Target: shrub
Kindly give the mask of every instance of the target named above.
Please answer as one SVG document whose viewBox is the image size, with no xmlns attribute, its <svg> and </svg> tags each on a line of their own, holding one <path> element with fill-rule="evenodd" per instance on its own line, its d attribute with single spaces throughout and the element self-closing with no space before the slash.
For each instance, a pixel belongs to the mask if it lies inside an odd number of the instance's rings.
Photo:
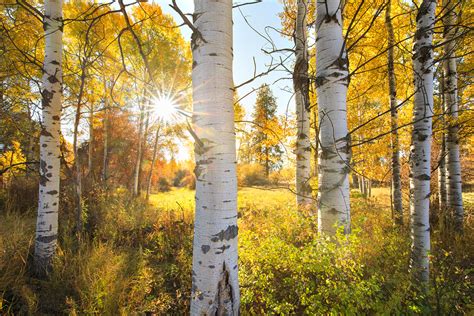
<svg viewBox="0 0 474 316">
<path fill-rule="evenodd" d="M 182 169 L 177 172 L 175 177 L 173 181 L 173 185 L 176 187 L 185 187 L 190 189 L 194 189 L 195 187 L 195 178 L 193 174 L 189 171 L 184 169 Z"/>
<path fill-rule="evenodd" d="M 265 175 L 265 171 L 262 165 L 255 164 L 241 164 L 243 165 L 238 165 L 237 170 L 238 185 L 243 186 L 259 186 L 268 184 L 268 180 Z"/>
<path fill-rule="evenodd" d="M 241 288 L 241 310 L 243 315 L 307 315 L 346 314 L 353 315 L 468 314 L 472 309 L 472 271 L 474 236 L 471 213 L 472 204 L 466 207 L 467 218 L 463 235 L 434 228 L 432 233 L 431 274 L 431 290 L 425 294 L 416 291 L 418 284 L 412 282 L 409 272 L 410 239 L 408 229 L 392 227 L 390 208 L 362 198 L 352 198 L 352 232 L 350 236 L 338 235 L 333 241 L 317 235 L 315 224 L 318 220 L 309 212 L 296 210 L 294 194 L 283 190 L 244 188 L 239 191 L 239 277 Z M 61 211 L 61 218 L 59 246 L 52 273 L 48 280 L 37 280 L 28 271 L 34 237 L 35 211 L 19 215 L 10 211 L 0 215 L 0 314 L 65 314 L 78 315 L 101 314 L 108 315 L 135 314 L 179 315 L 188 312 L 190 299 L 194 203 L 193 192 L 186 189 L 178 189 L 152 196 L 152 206 L 146 205 L 142 199 L 132 199 L 123 191 L 94 194 L 94 201 L 89 200 L 89 219 L 85 236 L 79 242 L 71 232 L 73 226 L 67 222 L 74 219 L 74 212 Z"/>
<path fill-rule="evenodd" d="M 189 173 L 182 179 L 181 183 L 181 187 L 185 187 L 189 189 L 194 190 L 196 185 L 196 180 L 194 175 L 190 173 Z"/>
<path fill-rule="evenodd" d="M 284 184 L 286 185 L 294 182 L 295 176 L 295 172 L 293 168 L 283 168 L 283 169 L 275 171 L 270 174 L 269 179 L 270 183 L 274 185 L 279 185 Z"/>
<path fill-rule="evenodd" d="M 182 187 L 182 180 L 188 175 L 188 171 L 183 169 L 181 169 L 177 171 L 173 180 L 173 186 L 178 187 Z"/>
<path fill-rule="evenodd" d="M 158 181 L 158 190 L 161 192 L 166 192 L 170 190 L 170 185 L 167 179 L 163 177 L 160 177 Z"/>
</svg>

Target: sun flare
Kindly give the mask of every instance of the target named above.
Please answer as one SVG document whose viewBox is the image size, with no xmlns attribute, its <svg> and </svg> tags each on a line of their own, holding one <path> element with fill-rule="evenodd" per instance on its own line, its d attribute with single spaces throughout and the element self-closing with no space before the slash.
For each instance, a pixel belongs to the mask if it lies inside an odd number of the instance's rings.
<svg viewBox="0 0 474 316">
<path fill-rule="evenodd" d="M 167 95 L 160 95 L 153 98 L 152 101 L 152 110 L 155 114 L 158 119 L 164 122 L 171 122 L 176 120 L 176 115 L 178 114 L 179 110 L 175 101 L 171 96 Z"/>
</svg>

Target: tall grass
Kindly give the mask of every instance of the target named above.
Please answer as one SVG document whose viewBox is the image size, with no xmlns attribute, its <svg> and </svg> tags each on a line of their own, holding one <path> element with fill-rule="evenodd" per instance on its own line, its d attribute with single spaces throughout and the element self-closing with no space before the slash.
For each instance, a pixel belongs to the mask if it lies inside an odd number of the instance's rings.
<svg viewBox="0 0 474 316">
<path fill-rule="evenodd" d="M 270 314 L 405 314 L 428 313 L 448 314 L 467 313 L 472 309 L 473 296 L 472 285 L 474 253 L 474 226 L 469 216 L 464 236 L 433 230 L 432 273 L 431 292 L 424 296 L 415 291 L 408 272 L 410 246 L 409 231 L 392 227 L 389 208 L 384 193 L 368 200 L 352 195 L 353 233 L 348 237 L 340 235 L 336 243 L 318 236 L 311 210 L 299 212 L 295 207 L 295 197 L 287 190 L 247 189 L 239 190 L 239 224 L 240 278 L 242 297 L 242 314 Z M 149 204 L 140 199 L 131 200 L 126 192 L 119 191 L 106 195 L 98 191 L 88 197 L 86 229 L 87 233 L 79 242 L 73 234 L 73 210 L 65 195 L 62 205 L 59 248 L 52 272 L 47 280 L 38 280 L 29 271 L 34 233 L 35 210 L 1 212 L 0 218 L 0 314 L 19 314 L 124 315 L 136 314 L 181 315 L 188 312 L 191 282 L 192 236 L 194 209 L 194 192 L 186 189 L 174 189 L 169 192 L 152 195 Z M 467 205 L 468 213 L 472 211 L 472 206 Z"/>
</svg>

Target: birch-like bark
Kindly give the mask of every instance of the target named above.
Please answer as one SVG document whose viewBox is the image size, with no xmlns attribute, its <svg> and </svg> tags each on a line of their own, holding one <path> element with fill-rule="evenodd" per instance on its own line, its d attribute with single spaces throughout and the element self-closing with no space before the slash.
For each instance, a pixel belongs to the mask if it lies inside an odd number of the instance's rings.
<svg viewBox="0 0 474 316">
<path fill-rule="evenodd" d="M 447 193 L 447 207 L 453 212 L 454 218 L 454 224 L 457 229 L 462 229 L 464 214 L 462 196 L 461 163 L 460 165 L 460 152 L 458 134 L 459 127 L 457 122 L 458 116 L 458 98 L 457 75 L 457 69 L 455 53 L 455 46 L 456 42 L 454 42 L 456 23 L 455 1 L 444 0 L 443 2 L 446 12 L 444 22 L 445 57 L 444 64 L 445 80 L 444 90 L 448 117 L 448 132 L 446 140 L 446 148 L 447 154 L 446 158 L 447 180 L 448 184 Z"/>
<path fill-rule="evenodd" d="M 160 130 L 160 126 L 158 126 L 156 132 L 154 145 L 152 159 L 149 173 L 147 181 L 146 198 L 147 202 L 149 199 L 151 189 L 151 185 L 154 168 L 155 163 L 157 154 L 159 137 Z"/>
<path fill-rule="evenodd" d="M 193 249 L 192 293 L 190 315 L 239 315 L 240 298 L 238 279 L 237 237 L 238 233 L 237 216 L 236 146 L 234 124 L 232 61 L 232 0 L 195 0 L 194 24 L 195 30 L 192 37 L 193 67 L 192 75 L 193 85 L 193 135 L 195 139 L 196 179 L 196 206 Z"/>
<path fill-rule="evenodd" d="M 39 274 L 46 273 L 51 266 L 52 260 L 55 253 L 57 241 L 60 180 L 60 130 L 62 83 L 62 31 L 63 27 L 62 14 L 62 0 L 45 0 L 44 5 L 45 10 L 43 24 L 45 32 L 45 54 L 43 66 L 44 72 L 42 79 L 42 128 L 40 138 L 40 175 L 38 211 L 36 227 L 34 262 L 35 271 Z"/>
<path fill-rule="evenodd" d="M 319 131 L 320 135 L 319 162 L 318 213 L 318 230 L 322 233 L 334 234 L 338 226 L 343 226 L 345 234 L 350 232 L 349 174 L 350 156 L 350 136 L 348 132 L 347 121 L 346 100 L 348 84 L 348 64 L 342 29 L 342 22 L 341 1 L 337 0 L 317 1 L 316 36 L 316 79 L 319 113 Z"/>
<path fill-rule="evenodd" d="M 295 28 L 295 50 L 296 58 L 293 76 L 293 82 L 295 94 L 297 123 L 296 160 L 296 183 L 297 203 L 299 207 L 308 207 L 311 203 L 311 188 L 310 184 L 311 174 L 311 148 L 309 135 L 310 135 L 310 115 L 308 64 L 307 33 L 306 35 L 308 5 L 307 0 L 297 0 L 297 16 Z"/>
<path fill-rule="evenodd" d="M 398 121 L 398 115 L 396 93 L 396 79 L 394 67 L 394 47 L 395 45 L 394 32 L 391 15 L 391 0 L 388 0 L 386 10 L 385 22 L 388 38 L 388 56 L 387 54 L 388 64 L 389 92 L 390 100 L 391 126 L 391 138 L 392 160 L 392 195 L 394 220 L 397 225 L 403 225 L 403 220 L 402 193 L 401 184 L 400 164 L 399 153 Z"/>
<path fill-rule="evenodd" d="M 441 109 L 440 123 L 442 127 L 441 134 L 440 154 L 439 158 L 438 167 L 438 182 L 439 204 L 440 213 L 441 211 L 445 216 L 445 212 L 447 200 L 446 172 L 446 137 L 445 133 L 446 123 L 445 119 L 446 109 L 446 104 L 444 84 L 444 71 L 441 71 L 440 87 L 441 97 Z"/>
<path fill-rule="evenodd" d="M 411 226 L 412 248 L 410 266 L 416 280 L 427 286 L 429 279 L 429 263 L 428 254 L 430 250 L 430 228 L 429 217 L 431 172 L 430 168 L 433 103 L 433 54 L 432 41 L 436 4 L 436 0 L 423 0 L 418 10 L 416 19 L 417 25 L 413 50 L 414 86 L 415 84 L 413 128 L 410 163 L 411 163 L 410 187 L 411 201 Z"/>
</svg>

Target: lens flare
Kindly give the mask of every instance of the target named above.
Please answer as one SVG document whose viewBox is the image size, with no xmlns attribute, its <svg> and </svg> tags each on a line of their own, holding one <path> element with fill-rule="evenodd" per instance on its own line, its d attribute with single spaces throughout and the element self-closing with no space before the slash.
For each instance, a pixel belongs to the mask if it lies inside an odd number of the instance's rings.
<svg viewBox="0 0 474 316">
<path fill-rule="evenodd" d="M 151 104 L 153 111 L 158 119 L 164 122 L 170 123 L 176 120 L 176 117 L 179 111 L 176 104 L 174 99 L 168 95 L 160 95 L 153 98 Z"/>
</svg>

